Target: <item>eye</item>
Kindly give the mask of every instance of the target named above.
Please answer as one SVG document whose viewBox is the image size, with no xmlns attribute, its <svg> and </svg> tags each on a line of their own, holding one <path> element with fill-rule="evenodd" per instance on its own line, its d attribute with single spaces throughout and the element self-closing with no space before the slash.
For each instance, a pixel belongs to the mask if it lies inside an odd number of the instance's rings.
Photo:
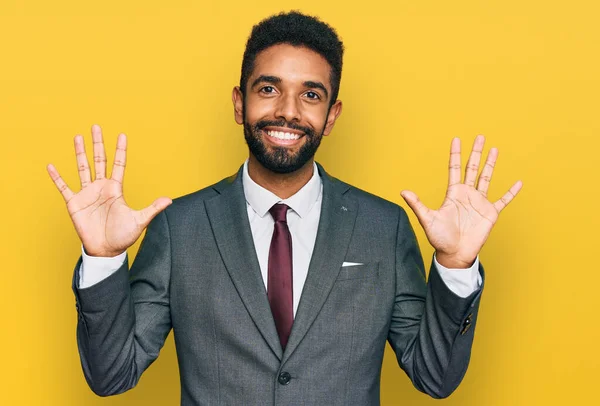
<svg viewBox="0 0 600 406">
<path fill-rule="evenodd" d="M 260 92 L 269 94 L 274 93 L 275 89 L 273 86 L 265 86 L 260 89 Z"/>
<path fill-rule="evenodd" d="M 309 91 L 304 94 L 308 97 L 308 98 L 314 100 L 318 100 L 320 99 L 320 95 L 315 92 L 311 91 Z"/>
</svg>

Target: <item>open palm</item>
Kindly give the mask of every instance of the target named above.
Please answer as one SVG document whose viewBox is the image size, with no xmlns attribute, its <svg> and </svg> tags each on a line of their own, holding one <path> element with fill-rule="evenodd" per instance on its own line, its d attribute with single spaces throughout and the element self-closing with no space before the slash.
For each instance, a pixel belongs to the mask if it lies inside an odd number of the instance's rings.
<svg viewBox="0 0 600 406">
<path fill-rule="evenodd" d="M 68 211 L 80 239 L 88 255 L 110 257 L 115 256 L 123 252 L 137 240 L 145 228 L 154 217 L 171 203 L 170 198 L 162 197 L 156 200 L 148 207 L 139 211 L 131 209 L 127 204 L 123 196 L 123 181 L 126 162 L 126 138 L 124 134 L 119 135 L 112 173 L 110 179 L 106 177 L 106 158 L 100 126 L 92 126 L 92 137 L 94 145 L 95 180 L 91 181 L 91 174 L 85 150 L 83 137 L 79 136 L 75 137 L 75 149 L 81 185 L 81 189 L 78 193 L 74 194 L 62 179 L 54 166 L 50 164 L 47 169 L 52 179 L 66 201 Z"/>
<path fill-rule="evenodd" d="M 433 210 L 425 206 L 419 199 L 416 194 L 410 191 L 403 191 L 402 196 L 416 215 L 426 234 L 429 241 L 436 251 L 436 257 L 439 263 L 449 268 L 465 268 L 470 267 L 487 239 L 500 213 L 518 193 L 522 187 L 522 181 L 516 182 L 504 196 L 494 203 L 490 202 L 487 197 L 487 193 L 499 151 L 494 147 L 490 151 L 483 169 L 476 184 L 485 138 L 479 135 L 475 140 L 473 147 L 466 169 L 464 183 L 461 184 L 460 141 L 457 137 L 452 141 L 450 156 L 448 187 L 444 201 L 438 210 Z"/>
</svg>

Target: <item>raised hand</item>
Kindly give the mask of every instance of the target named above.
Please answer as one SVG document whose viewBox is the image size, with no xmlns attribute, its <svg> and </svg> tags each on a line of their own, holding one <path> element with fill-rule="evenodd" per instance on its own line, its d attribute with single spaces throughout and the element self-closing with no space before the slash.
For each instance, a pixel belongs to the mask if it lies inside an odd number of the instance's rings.
<svg viewBox="0 0 600 406">
<path fill-rule="evenodd" d="M 500 213 L 512 200 L 522 188 L 522 182 L 518 180 L 498 201 L 491 203 L 486 196 L 499 151 L 494 147 L 489 151 L 485 165 L 478 179 L 477 179 L 485 138 L 479 135 L 475 140 L 465 172 L 464 183 L 461 183 L 461 154 L 460 139 L 456 138 L 452 140 L 450 153 L 448 187 L 444 201 L 438 210 L 433 210 L 425 206 L 412 191 L 403 191 L 401 195 L 416 215 L 429 241 L 436 251 L 436 259 L 442 265 L 448 268 L 467 268 L 471 266 L 487 239 Z"/>
<path fill-rule="evenodd" d="M 151 220 L 161 211 L 171 204 L 171 199 L 164 197 L 158 198 L 149 206 L 139 211 L 129 208 L 123 196 L 123 181 L 126 162 L 126 152 L 127 140 L 124 134 L 119 134 L 111 178 L 106 178 L 106 156 L 100 127 L 94 124 L 92 131 L 95 177 L 92 182 L 90 168 L 85 151 L 83 136 L 77 135 L 74 140 L 76 157 L 81 185 L 81 190 L 74 194 L 63 180 L 54 166 L 50 163 L 46 169 L 66 202 L 68 211 L 80 239 L 87 254 L 93 256 L 112 257 L 121 253 L 134 244 Z"/>
</svg>

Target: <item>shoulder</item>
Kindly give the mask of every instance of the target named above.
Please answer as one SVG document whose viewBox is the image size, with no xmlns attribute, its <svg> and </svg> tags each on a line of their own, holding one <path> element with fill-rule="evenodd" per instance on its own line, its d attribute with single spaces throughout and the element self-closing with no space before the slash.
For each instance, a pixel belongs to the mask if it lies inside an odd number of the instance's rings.
<svg viewBox="0 0 600 406">
<path fill-rule="evenodd" d="M 406 217 L 406 214 L 403 208 L 396 203 L 393 202 L 359 188 L 329 175 L 327 175 L 329 180 L 331 181 L 335 189 L 342 190 L 345 196 L 356 202 L 359 212 L 369 215 L 376 216 L 381 216 L 389 219 L 391 218 Z"/>
<path fill-rule="evenodd" d="M 346 189 L 345 194 L 348 198 L 355 202 L 357 210 L 356 224 L 364 230 L 368 230 L 376 238 L 383 238 L 387 236 L 391 238 L 396 238 L 397 241 L 414 241 L 414 230 L 409 217 L 405 209 L 398 204 L 373 194 L 354 186 L 334 178 L 329 177 L 332 181 L 338 183 L 338 186 Z"/>
<path fill-rule="evenodd" d="M 168 216 L 175 215 L 179 215 L 183 214 L 187 215 L 204 211 L 204 202 L 218 196 L 222 190 L 235 181 L 238 174 L 236 173 L 221 180 L 209 186 L 185 195 L 173 199 L 173 203 L 166 209 L 166 213 Z"/>
</svg>

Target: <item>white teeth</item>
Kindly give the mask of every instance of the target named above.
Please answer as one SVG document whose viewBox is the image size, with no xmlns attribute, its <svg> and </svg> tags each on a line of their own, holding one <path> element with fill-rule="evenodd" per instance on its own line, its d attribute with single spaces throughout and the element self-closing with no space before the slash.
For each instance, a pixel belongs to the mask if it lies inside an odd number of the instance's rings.
<svg viewBox="0 0 600 406">
<path fill-rule="evenodd" d="M 267 131 L 268 135 L 273 137 L 276 138 L 284 140 L 295 140 L 300 138 L 300 135 L 292 133 L 275 131 Z"/>
</svg>

